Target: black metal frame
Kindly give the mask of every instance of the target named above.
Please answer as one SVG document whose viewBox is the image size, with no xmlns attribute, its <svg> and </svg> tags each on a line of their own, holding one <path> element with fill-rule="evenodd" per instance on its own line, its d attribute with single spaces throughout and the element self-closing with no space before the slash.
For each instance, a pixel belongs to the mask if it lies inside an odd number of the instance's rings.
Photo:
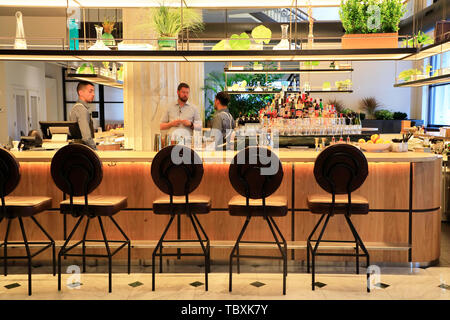
<svg viewBox="0 0 450 320">
<path fill-rule="evenodd" d="M 232 274 L 233 258 L 237 257 L 237 267 L 238 275 L 240 272 L 240 258 L 250 258 L 273 259 L 281 259 L 283 262 L 283 295 L 286 294 L 287 261 L 287 243 L 285 239 L 273 218 L 273 217 L 267 214 L 266 199 L 266 186 L 273 176 L 269 175 L 264 175 L 264 181 L 261 188 L 261 194 L 263 215 L 262 216 L 267 223 L 275 241 L 274 242 L 268 241 L 243 241 L 241 240 L 252 217 L 250 213 L 250 182 L 245 178 L 249 170 L 260 169 L 260 167 L 257 163 L 256 165 L 250 165 L 244 172 L 240 166 L 237 173 L 239 179 L 245 188 L 246 206 L 248 213 L 246 220 L 241 230 L 230 255 L 229 268 L 229 292 L 232 292 Z M 272 244 L 276 244 L 279 250 L 281 255 L 280 257 L 268 256 L 244 255 L 240 255 L 239 250 L 239 243 L 251 243 Z M 282 241 L 279 241 L 274 229 L 273 226 L 274 226 Z M 280 163 L 279 170 L 282 170 L 282 164 Z M 283 249 L 281 246 L 283 243 Z"/>
<path fill-rule="evenodd" d="M 4 275 L 7 276 L 7 263 L 8 259 L 28 259 L 28 295 L 32 295 L 32 283 L 31 279 L 32 269 L 32 258 L 36 256 L 52 246 L 53 277 L 56 275 L 55 250 L 55 242 L 45 229 L 42 226 L 33 216 L 30 216 L 31 219 L 45 235 L 49 240 L 49 242 L 35 241 L 28 241 L 22 218 L 19 215 L 18 219 L 20 226 L 23 238 L 23 242 L 15 241 L 8 242 L 8 238 L 11 225 L 12 221 L 16 217 L 6 217 L 7 221 L 7 227 L 6 234 L 4 240 L 0 245 L 0 248 L 3 247 L 3 254 L 0 258 L 4 263 Z M 8 244 L 20 245 L 24 245 L 26 250 L 26 256 L 8 256 L 7 251 Z M 29 245 L 47 245 L 31 255 L 31 253 Z M 0 217 L 0 223 L 1 223 L 4 217 Z"/>
<path fill-rule="evenodd" d="M 88 186 L 95 179 L 95 174 L 93 166 L 89 159 L 83 153 L 77 153 L 78 156 L 85 159 L 89 167 L 84 166 L 86 165 L 75 164 L 68 168 L 66 172 L 62 171 L 64 167 L 61 166 L 59 174 L 64 178 L 66 184 L 69 188 L 70 212 L 74 217 L 80 217 L 61 248 L 58 254 L 58 291 L 61 291 L 61 257 L 74 256 L 82 257 L 83 261 L 83 274 L 86 270 L 86 257 L 99 258 L 108 258 L 108 269 L 109 283 L 108 292 L 112 293 L 112 257 L 121 249 L 126 245 L 128 246 L 128 274 L 130 274 L 131 264 L 131 242 L 127 236 L 117 223 L 112 216 L 108 216 L 123 236 L 124 236 L 125 240 L 108 240 L 103 225 L 102 218 L 91 213 L 88 201 Z M 70 172 L 73 167 L 84 170 L 87 174 L 87 178 L 84 182 L 84 195 L 85 203 L 82 212 L 78 212 L 73 205 L 74 189 L 73 183 L 69 179 Z M 86 240 L 90 219 L 97 218 L 99 223 L 103 238 L 103 240 Z M 94 254 L 86 254 L 86 242 L 104 242 L 107 253 L 106 255 Z M 84 217 L 84 216 L 88 217 L 83 236 L 83 239 L 70 246 L 69 248 L 66 248 L 68 244 Z M 82 254 L 68 254 L 69 251 L 79 246 L 82 243 Z M 115 251 L 111 253 L 109 242 L 122 243 Z M 64 233 L 65 231 L 65 222 L 64 224 Z M 64 216 L 68 213 L 65 211 Z"/>
<path fill-rule="evenodd" d="M 127 271 L 130 275 L 131 267 L 131 242 L 127 236 L 117 223 L 112 216 L 108 216 L 126 240 L 108 240 L 103 226 L 102 217 L 100 216 L 90 216 L 82 215 L 77 222 L 62 246 L 58 255 L 58 291 L 61 291 L 61 257 L 71 256 L 78 257 L 82 257 L 83 268 L 81 272 L 86 273 L 86 257 L 95 258 L 108 258 L 108 275 L 109 279 L 108 283 L 109 287 L 109 293 L 112 293 L 112 257 L 126 245 L 128 246 L 128 258 Z M 97 218 L 99 223 L 103 238 L 103 240 L 90 240 L 86 239 L 88 228 L 92 218 Z M 106 255 L 96 254 L 86 254 L 86 242 L 104 242 L 107 253 Z M 87 219 L 83 235 L 83 239 L 79 241 L 67 248 L 67 246 L 84 217 L 88 218 Z M 67 253 L 72 249 L 76 248 L 81 244 L 82 246 L 82 254 L 73 254 Z M 112 252 L 108 243 L 122 243 L 119 247 Z"/>
<path fill-rule="evenodd" d="M 155 260 L 156 256 L 160 256 L 160 273 L 162 273 L 162 256 L 176 256 L 178 260 L 183 256 L 205 256 L 205 291 L 208 291 L 208 273 L 210 273 L 210 241 L 205 231 L 195 213 L 191 212 L 189 201 L 189 193 L 191 181 L 194 173 L 187 165 L 183 163 L 176 165 L 172 163 L 164 170 L 161 165 L 159 168 L 159 176 L 166 184 L 169 190 L 170 208 L 170 219 L 165 228 L 152 254 L 152 291 L 155 291 Z M 174 192 L 173 185 L 169 178 L 170 171 L 176 167 L 181 167 L 184 171 L 186 175 L 186 180 L 184 188 L 186 214 L 189 218 L 196 234 L 197 238 L 196 240 L 188 239 L 181 239 L 181 213 L 177 213 L 177 240 L 164 240 L 165 237 L 175 217 L 173 200 Z M 178 243 L 185 242 L 198 242 L 200 243 L 203 253 L 182 253 L 180 248 L 177 248 L 177 253 L 163 253 L 163 243 L 166 242 Z M 199 227 L 205 238 L 203 241 L 198 229 Z"/>
<path fill-rule="evenodd" d="M 366 256 L 367 268 L 370 266 L 370 259 L 369 254 L 364 244 L 356 230 L 350 218 L 351 214 L 351 191 L 350 187 L 357 175 L 357 172 L 350 166 L 343 162 L 333 164 L 328 170 L 325 170 L 326 166 L 325 163 L 321 169 L 322 174 L 329 184 L 331 188 L 332 201 L 330 211 L 321 215 L 321 217 L 314 227 L 307 240 L 307 273 L 310 273 L 310 259 L 311 257 L 312 280 L 312 290 L 315 290 L 315 256 L 347 256 L 356 257 L 356 273 L 359 274 L 359 256 Z M 334 216 L 336 191 L 336 187 L 331 175 L 331 171 L 340 166 L 347 170 L 351 175 L 347 184 L 347 190 L 348 202 L 345 215 L 344 216 L 355 240 L 323 240 L 322 238 L 328 223 L 331 217 Z M 345 243 L 355 243 L 355 253 L 337 253 L 325 252 L 317 253 L 320 242 Z M 335 152 L 327 158 L 339 156 L 344 156 L 351 160 L 359 172 L 360 167 L 358 162 L 348 154 L 344 152 Z M 326 215 L 326 218 L 318 238 L 313 240 L 312 238 Z M 370 292 L 370 276 L 367 272 L 367 292 Z M 359 246 L 364 253 L 360 254 L 359 251 Z M 312 247 L 311 242 L 315 242 L 314 248 Z"/>
<path fill-rule="evenodd" d="M 234 246 L 230 255 L 229 270 L 229 292 L 233 291 L 232 290 L 232 280 L 233 258 L 237 258 L 237 273 L 240 274 L 240 258 L 248 258 L 271 259 L 281 259 L 283 262 L 283 295 L 287 294 L 286 293 L 287 261 L 287 243 L 285 239 L 272 216 L 262 216 L 267 223 L 273 236 L 275 241 L 243 241 L 241 240 L 247 228 L 252 216 L 248 215 L 241 230 Z M 281 254 L 281 257 L 275 256 L 240 255 L 239 250 L 239 243 L 246 243 L 269 244 L 276 244 Z M 277 231 L 282 241 L 279 241 L 277 236 L 275 230 Z M 280 246 L 283 245 L 283 248 Z"/>
</svg>

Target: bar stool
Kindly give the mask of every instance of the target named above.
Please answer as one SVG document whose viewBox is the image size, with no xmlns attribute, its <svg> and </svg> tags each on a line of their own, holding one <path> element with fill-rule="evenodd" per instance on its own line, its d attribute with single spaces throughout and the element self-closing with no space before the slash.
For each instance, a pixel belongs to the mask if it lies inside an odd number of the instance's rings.
<svg viewBox="0 0 450 320">
<path fill-rule="evenodd" d="M 353 195 L 351 193 L 360 187 L 364 182 L 368 174 L 368 165 L 367 160 L 363 153 L 357 148 L 351 145 L 345 144 L 338 144 L 328 147 L 321 152 L 316 159 L 314 167 L 314 175 L 317 182 L 322 189 L 329 193 L 329 195 L 310 195 L 307 200 L 310 211 L 314 214 L 321 214 L 321 217 L 313 229 L 307 240 L 307 271 L 310 272 L 310 256 L 311 254 L 312 278 L 312 290 L 315 290 L 315 256 L 352 256 L 356 257 L 356 273 L 359 274 L 359 256 L 366 256 L 367 268 L 369 265 L 369 254 L 363 242 L 357 232 L 351 220 L 351 214 L 368 214 L 369 210 L 369 205 L 368 200 L 361 196 Z M 355 240 L 322 240 L 324 232 L 330 219 L 335 214 L 343 214 L 348 225 Z M 355 243 L 355 254 L 317 252 L 320 242 L 351 243 Z M 326 216 L 326 218 L 317 240 L 312 239 L 319 226 Z M 359 254 L 359 246 L 364 253 Z M 313 249 L 311 242 L 316 242 Z M 366 292 L 370 292 L 369 285 Z M 369 279 L 369 273 L 366 278 Z"/>
<path fill-rule="evenodd" d="M 130 249 L 130 241 L 126 234 L 120 227 L 113 217 L 114 215 L 127 207 L 127 198 L 120 196 L 89 196 L 90 193 L 96 189 L 101 182 L 103 177 L 102 163 L 97 154 L 90 148 L 81 144 L 71 144 L 62 148 L 54 155 L 51 165 L 51 175 L 57 187 L 63 192 L 69 195 L 69 199 L 60 202 L 60 212 L 63 214 L 70 214 L 78 219 L 74 227 L 65 241 L 58 254 L 58 291 L 61 291 L 61 256 L 71 256 L 82 257 L 83 269 L 83 274 L 86 270 L 86 257 L 101 258 L 108 258 L 109 292 L 112 292 L 112 258 L 119 250 L 128 245 L 128 274 L 130 274 L 130 260 L 131 256 Z M 126 240 L 108 240 L 106 234 L 102 221 L 102 217 L 110 219 L 125 239 Z M 102 240 L 95 239 L 91 240 L 86 239 L 87 233 L 91 219 L 97 220 L 99 224 L 102 235 Z M 107 254 L 106 255 L 96 254 L 86 254 L 86 242 L 104 242 Z M 86 218 L 86 223 L 82 239 L 71 246 L 67 247 L 75 232 L 84 218 Z M 67 253 L 82 244 L 82 254 Z M 111 251 L 110 243 L 114 243 L 121 244 L 113 251 Z"/>
<path fill-rule="evenodd" d="M 237 257 L 237 270 L 240 274 L 239 258 L 258 258 L 269 259 L 280 258 L 283 262 L 283 295 L 286 295 L 287 257 L 287 244 L 285 239 L 273 218 L 287 215 L 287 198 L 284 196 L 270 196 L 280 187 L 283 177 L 283 170 L 282 165 L 278 157 L 267 148 L 257 147 L 249 147 L 240 151 L 234 158 L 229 168 L 229 179 L 233 187 L 239 194 L 231 199 L 228 204 L 230 216 L 245 216 L 246 219 L 230 255 L 229 270 L 229 291 L 232 292 L 232 270 L 233 258 Z M 267 223 L 275 241 L 241 241 L 244 234 L 252 217 L 262 217 Z M 257 243 L 276 244 L 281 254 L 280 257 L 265 256 L 243 255 L 239 255 L 239 245 L 242 243 Z M 277 232 L 281 240 L 278 239 Z"/>
<path fill-rule="evenodd" d="M 3 249 L 3 255 L 0 259 L 4 260 L 4 275 L 7 276 L 7 259 L 28 259 L 28 294 L 32 295 L 32 284 L 31 280 L 32 268 L 32 258 L 49 248 L 52 247 L 53 276 L 56 274 L 55 253 L 55 242 L 49 234 L 33 216 L 51 208 L 52 204 L 52 199 L 48 197 L 34 196 L 27 197 L 25 196 L 6 196 L 15 190 L 20 180 L 19 164 L 14 156 L 7 150 L 0 148 L 0 193 L 1 201 L 0 224 L 4 218 L 7 220 L 7 227 L 4 242 L 0 244 Z M 29 217 L 45 235 L 48 238 L 49 242 L 35 241 L 28 241 L 22 218 Z M 8 241 L 8 238 L 12 222 L 16 217 L 19 222 L 23 239 L 23 242 Z M 7 256 L 7 248 L 9 244 L 24 245 L 26 250 L 26 256 Z M 30 249 L 30 245 L 44 245 L 44 247 L 32 254 Z"/>
<path fill-rule="evenodd" d="M 167 195 L 157 198 L 153 203 L 153 213 L 171 216 L 152 254 L 152 290 L 155 291 L 155 257 L 160 256 L 160 273 L 162 273 L 162 256 L 204 256 L 205 260 L 205 291 L 208 291 L 208 274 L 210 271 L 210 241 L 196 214 L 206 214 L 210 212 L 211 206 L 211 202 L 210 197 L 202 195 L 189 195 L 200 185 L 203 175 L 203 164 L 201 159 L 195 151 L 183 145 L 173 145 L 164 148 L 158 152 L 152 162 L 151 169 L 151 176 L 156 186 Z M 178 217 L 178 227 L 180 227 L 180 217 L 183 213 L 189 218 L 198 239 L 180 239 L 179 234 L 177 240 L 165 240 L 165 237 L 175 217 Z M 177 253 L 163 253 L 163 243 L 168 243 L 170 242 L 174 243 L 185 242 L 199 242 L 202 249 L 203 253 L 182 253 L 180 249 Z M 199 230 L 199 228 L 204 238 L 203 240 Z"/>
</svg>

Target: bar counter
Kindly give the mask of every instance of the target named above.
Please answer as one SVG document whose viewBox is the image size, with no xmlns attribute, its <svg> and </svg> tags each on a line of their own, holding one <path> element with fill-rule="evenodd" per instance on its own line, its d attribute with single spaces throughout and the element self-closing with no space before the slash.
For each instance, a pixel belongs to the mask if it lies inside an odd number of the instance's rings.
<svg viewBox="0 0 450 320">
<path fill-rule="evenodd" d="M 401 153 L 365 153 L 369 163 L 369 175 L 362 187 L 353 193 L 368 198 L 370 211 L 368 215 L 353 215 L 352 220 L 371 255 L 371 263 L 402 265 L 412 263 L 416 266 L 428 266 L 438 263 L 440 252 L 440 220 L 442 157 L 434 154 L 413 152 Z M 141 262 L 151 260 L 151 249 L 159 238 L 169 217 L 152 214 L 152 201 L 162 194 L 153 183 L 150 173 L 151 161 L 157 152 L 119 151 L 104 151 L 98 153 L 103 162 L 104 174 L 102 184 L 91 194 L 128 196 L 128 209 L 116 215 L 116 219 L 132 241 L 132 258 Z M 284 175 L 282 184 L 275 194 L 287 196 L 289 212 L 285 217 L 275 218 L 288 243 L 289 259 L 305 262 L 306 256 L 306 239 L 320 216 L 308 212 L 306 199 L 309 194 L 325 193 L 316 183 L 313 173 L 314 161 L 319 152 L 281 149 L 278 154 L 283 165 Z M 227 259 L 245 218 L 228 216 L 227 203 L 235 193 L 228 179 L 229 161 L 235 153 L 225 155 L 217 152 L 199 152 L 204 162 L 204 175 L 201 184 L 193 194 L 208 194 L 212 200 L 212 213 L 198 216 L 211 241 L 211 258 L 215 261 Z M 53 183 L 50 173 L 50 162 L 55 151 L 23 151 L 13 153 L 21 164 L 21 182 L 12 195 L 39 195 L 53 197 L 53 209 L 36 217 L 60 245 L 66 230 L 70 230 L 76 221 L 71 215 L 66 217 L 68 227 L 64 227 L 63 217 L 58 211 L 58 203 L 63 200 L 63 195 Z M 342 216 L 335 216 L 331 220 L 323 239 L 353 239 Z M 272 236 L 264 225 L 262 219 L 253 219 L 246 232 L 255 240 L 272 240 Z M 194 237 L 194 232 L 184 215 L 181 219 L 181 236 Z M 25 224 L 32 240 L 43 240 L 43 235 L 32 224 Z M 249 254 L 277 253 L 269 248 L 257 249 L 249 247 Z M 14 223 L 11 232 L 11 240 L 21 240 L 20 229 Z M 355 261 L 346 257 L 320 257 L 319 261 Z M 116 240 L 121 240 L 121 236 L 112 224 L 107 223 L 106 227 Z M 177 229 L 174 225 L 169 232 L 168 238 L 177 239 Z M 329 245 L 337 252 L 344 252 L 352 247 L 338 246 Z M 100 235 L 100 230 L 93 227 L 89 233 Z M 191 248 L 187 246 L 185 250 L 196 251 L 199 247 Z M 81 231 L 73 239 L 82 239 Z M 4 223 L 0 228 L 6 228 Z"/>
</svg>

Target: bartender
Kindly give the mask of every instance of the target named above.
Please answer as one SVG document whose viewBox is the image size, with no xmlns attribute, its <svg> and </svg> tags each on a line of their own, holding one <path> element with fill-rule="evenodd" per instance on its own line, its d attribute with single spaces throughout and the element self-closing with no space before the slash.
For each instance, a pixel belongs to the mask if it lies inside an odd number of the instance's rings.
<svg viewBox="0 0 450 320">
<path fill-rule="evenodd" d="M 216 149 L 232 149 L 233 145 L 234 133 L 235 121 L 229 111 L 228 106 L 230 101 L 230 97 L 227 93 L 222 91 L 215 96 L 214 107 L 216 111 L 214 117 L 212 121 L 212 131 L 211 135 L 215 137 L 214 138 Z"/>
<path fill-rule="evenodd" d="M 88 104 L 94 100 L 95 94 L 95 90 L 94 85 L 90 82 L 84 81 L 80 81 L 77 86 L 78 99 L 76 103 L 71 110 L 69 114 L 69 121 L 77 121 L 81 132 L 82 138 L 83 143 L 94 149 L 97 149 L 94 140 L 94 130 L 92 117 L 89 108 Z"/>
<path fill-rule="evenodd" d="M 192 136 L 193 130 L 199 130 L 203 127 L 197 107 L 188 102 L 190 90 L 189 85 L 185 83 L 181 83 L 178 85 L 177 92 L 178 98 L 176 103 L 169 105 L 165 111 L 164 111 L 160 121 L 160 130 L 169 130 L 169 134 L 186 138 Z"/>
</svg>

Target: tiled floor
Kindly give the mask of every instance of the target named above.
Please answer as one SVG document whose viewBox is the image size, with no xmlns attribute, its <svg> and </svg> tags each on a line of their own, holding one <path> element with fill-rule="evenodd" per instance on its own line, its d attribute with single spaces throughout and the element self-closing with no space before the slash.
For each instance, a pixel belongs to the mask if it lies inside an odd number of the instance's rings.
<svg viewBox="0 0 450 320">
<path fill-rule="evenodd" d="M 259 265 L 257 261 L 241 266 L 241 274 L 233 273 L 233 292 L 228 292 L 228 280 L 227 265 L 214 265 L 213 271 L 209 276 L 209 291 L 205 293 L 203 267 L 195 265 L 188 265 L 174 261 L 165 267 L 166 273 L 156 275 L 156 292 L 151 291 L 151 266 L 133 266 L 132 274 L 126 275 L 124 266 L 114 266 L 113 283 L 113 293 L 108 293 L 108 279 L 104 266 L 89 266 L 86 274 L 79 274 L 80 278 L 70 278 L 74 275 L 63 274 L 63 288 L 61 292 L 57 292 L 57 278 L 48 274 L 50 267 L 44 266 L 33 268 L 33 294 L 30 298 L 27 293 L 27 280 L 26 269 L 22 267 L 10 267 L 8 277 L 0 276 L 0 299 L 59 299 L 63 300 L 104 299 L 137 300 L 145 299 L 198 300 L 214 300 L 267 299 L 271 300 L 282 299 L 406 299 L 450 299 L 450 224 L 442 223 L 441 258 L 438 266 L 426 268 L 391 267 L 381 267 L 379 278 L 374 279 L 378 286 L 372 289 L 370 293 L 366 293 L 366 282 L 365 269 L 361 267 L 361 275 L 354 274 L 354 266 L 342 267 L 320 266 L 315 280 L 326 285 L 311 291 L 311 275 L 306 273 L 303 265 L 290 264 L 287 280 L 287 294 L 282 296 L 282 276 L 278 264 L 267 265 L 267 259 Z M 81 281 L 81 285 L 71 288 L 66 284 Z M 16 283 L 21 285 L 10 289 L 4 287 Z M 260 282 L 261 286 L 254 286 L 254 282 Z M 136 286 L 129 285 L 137 282 L 141 283 Z M 197 281 L 197 286 L 192 285 Z"/>
</svg>

